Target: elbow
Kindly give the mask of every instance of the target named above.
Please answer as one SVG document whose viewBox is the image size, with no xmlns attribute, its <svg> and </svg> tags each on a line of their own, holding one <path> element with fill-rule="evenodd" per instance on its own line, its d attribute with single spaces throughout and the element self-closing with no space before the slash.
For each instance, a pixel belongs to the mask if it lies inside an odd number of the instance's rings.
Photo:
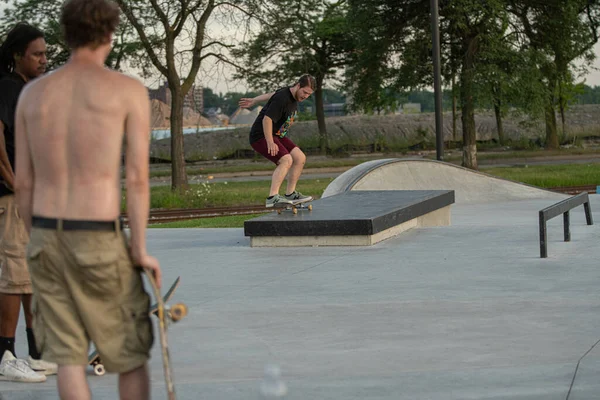
<svg viewBox="0 0 600 400">
<path fill-rule="evenodd" d="M 144 174 L 139 173 L 135 172 L 127 172 L 126 182 L 127 190 L 130 191 L 145 191 L 149 190 L 149 177 Z"/>
</svg>

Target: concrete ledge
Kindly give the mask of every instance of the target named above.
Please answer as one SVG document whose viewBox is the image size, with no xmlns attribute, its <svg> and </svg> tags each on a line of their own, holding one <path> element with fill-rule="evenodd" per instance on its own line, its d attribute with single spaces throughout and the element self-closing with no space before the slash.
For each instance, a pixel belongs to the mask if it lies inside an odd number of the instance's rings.
<svg viewBox="0 0 600 400">
<path fill-rule="evenodd" d="M 454 202 L 454 191 L 352 191 L 313 202 L 313 211 L 301 210 L 295 216 L 289 209 L 278 215 L 276 212 L 244 222 L 245 236 L 250 236 L 252 247 L 279 246 L 322 246 L 371 245 L 412 228 L 420 226 L 441 226 L 450 224 L 450 207 Z"/>
<path fill-rule="evenodd" d="M 257 236 L 251 238 L 251 247 L 309 247 L 332 246 L 370 246 L 385 240 L 396 236 L 411 229 L 419 227 L 444 226 L 449 226 L 451 222 L 451 206 L 447 206 L 382 231 L 376 234 L 368 235 L 310 236 Z"/>
</svg>

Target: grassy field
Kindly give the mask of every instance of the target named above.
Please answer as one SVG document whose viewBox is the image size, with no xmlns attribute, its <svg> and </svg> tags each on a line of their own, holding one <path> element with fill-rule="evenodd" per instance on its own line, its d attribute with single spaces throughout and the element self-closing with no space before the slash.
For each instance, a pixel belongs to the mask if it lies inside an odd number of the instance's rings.
<svg viewBox="0 0 600 400">
<path fill-rule="evenodd" d="M 158 187 L 152 188 L 151 208 L 194 208 L 264 204 L 265 197 L 268 190 L 268 181 L 253 182 L 217 183 L 195 185 L 184 195 L 172 194 L 169 187 Z M 543 166 L 486 168 L 484 173 L 545 188 L 564 186 L 593 185 L 600 184 L 600 163 L 572 164 Z M 257 217 L 258 215 L 223 217 L 208 218 L 174 223 L 152 225 L 153 228 L 189 228 L 193 227 L 210 228 L 221 228 L 225 227 L 240 228 L 246 220 Z M 323 192 L 333 179 L 301 180 L 298 190 L 304 193 L 310 194 L 319 199 Z"/>
<path fill-rule="evenodd" d="M 517 167 L 487 168 L 483 172 L 496 176 L 545 188 L 567 186 L 594 185 L 600 184 L 600 163 L 592 163 L 588 164 L 570 164 L 560 165 Z"/>
<path fill-rule="evenodd" d="M 195 208 L 216 207 L 243 206 L 264 204 L 265 200 L 268 195 L 270 183 L 269 181 L 251 181 L 247 182 L 215 183 L 204 183 L 197 185 L 191 185 L 189 190 L 182 195 L 171 192 L 170 187 L 164 186 L 151 188 L 151 208 Z M 319 197 L 334 178 L 324 179 L 302 180 L 298 186 L 297 190 L 305 194 L 309 194 L 315 197 Z"/>
</svg>

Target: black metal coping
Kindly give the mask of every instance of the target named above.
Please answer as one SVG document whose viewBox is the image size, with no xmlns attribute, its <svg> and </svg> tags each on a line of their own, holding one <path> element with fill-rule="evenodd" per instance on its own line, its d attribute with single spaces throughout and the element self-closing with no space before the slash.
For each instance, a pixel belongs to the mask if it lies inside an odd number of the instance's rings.
<svg viewBox="0 0 600 400">
<path fill-rule="evenodd" d="M 394 190 L 392 191 L 352 191 L 328 197 L 313 201 L 313 210 L 300 209 L 295 216 L 291 210 L 285 210 L 280 214 L 274 212 L 245 222 L 244 226 L 245 236 L 329 236 L 352 235 L 372 235 L 455 203 L 455 194 L 453 190 L 418 190 L 410 191 Z"/>
</svg>

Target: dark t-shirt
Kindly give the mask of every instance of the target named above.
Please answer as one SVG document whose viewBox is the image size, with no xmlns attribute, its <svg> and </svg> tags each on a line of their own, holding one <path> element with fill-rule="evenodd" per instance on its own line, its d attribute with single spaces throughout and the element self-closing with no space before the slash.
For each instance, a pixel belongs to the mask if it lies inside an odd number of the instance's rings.
<svg viewBox="0 0 600 400">
<path fill-rule="evenodd" d="M 4 75 L 0 80 L 0 119 L 4 126 L 4 135 L 8 157 L 14 172 L 15 166 L 15 117 L 17 104 L 19 96 L 26 82 L 17 74 Z M 2 177 L 0 177 L 0 197 L 12 194 L 14 193 L 4 185 Z"/>
<path fill-rule="evenodd" d="M 297 115 L 297 109 L 298 103 L 292 94 L 289 87 L 285 87 L 279 89 L 274 93 L 260 112 L 253 125 L 250 132 L 250 143 L 253 143 L 264 138 L 263 121 L 265 115 L 271 118 L 273 122 L 273 129 L 272 131 L 274 136 L 282 137 L 286 136 L 290 127 L 293 123 Z"/>
</svg>

